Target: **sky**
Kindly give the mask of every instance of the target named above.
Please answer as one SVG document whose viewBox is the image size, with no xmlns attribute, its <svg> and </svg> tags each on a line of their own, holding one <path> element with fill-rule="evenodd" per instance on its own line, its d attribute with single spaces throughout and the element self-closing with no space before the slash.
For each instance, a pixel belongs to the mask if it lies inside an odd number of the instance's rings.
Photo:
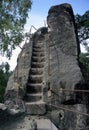
<svg viewBox="0 0 89 130">
<path fill-rule="evenodd" d="M 37 29 L 45 25 L 47 16 L 48 14 L 48 10 L 49 10 L 51 6 L 56 5 L 62 4 L 63 3 L 67 3 L 71 4 L 72 8 L 73 8 L 74 14 L 78 14 L 77 13 L 81 15 L 85 13 L 85 11 L 89 10 L 89 0 L 33 0 L 32 7 L 30 11 L 29 12 L 29 17 L 27 18 L 27 22 L 25 26 L 25 32 L 29 32 L 29 31 L 31 27 L 31 25 L 35 26 Z M 10 62 L 9 63 L 11 67 L 11 69 L 12 71 L 15 67 L 17 63 L 17 59 L 19 52 L 20 54 L 21 49 L 19 48 L 18 48 L 14 51 L 13 52 L 12 57 L 10 61 L 9 61 L 4 57 L 0 57 L 0 60 L 1 62 L 4 61 Z M 32 33 L 33 32 L 36 30 L 32 29 Z M 82 49 L 84 49 L 83 47 Z"/>
</svg>

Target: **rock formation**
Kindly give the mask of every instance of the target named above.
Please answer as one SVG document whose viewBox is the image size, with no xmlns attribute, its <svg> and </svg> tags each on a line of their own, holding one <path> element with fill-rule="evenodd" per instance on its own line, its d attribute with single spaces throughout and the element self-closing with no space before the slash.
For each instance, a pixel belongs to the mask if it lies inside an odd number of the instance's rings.
<svg viewBox="0 0 89 130">
<path fill-rule="evenodd" d="M 29 41 L 29 43 L 25 44 L 18 58 L 17 62 L 17 66 L 14 71 L 8 82 L 5 94 L 5 103 L 9 108 L 13 108 L 17 104 L 20 109 L 24 108 L 27 113 L 31 115 L 42 115 L 47 117 L 51 119 L 57 127 L 62 130 L 72 130 L 70 129 L 76 130 L 85 129 L 86 119 L 84 116 L 80 115 L 78 117 L 78 113 L 69 111 L 64 109 L 62 109 L 62 107 L 70 110 L 74 110 L 83 112 L 87 112 L 86 103 L 86 98 L 84 99 L 85 94 L 75 93 L 74 90 L 77 89 L 83 89 L 84 86 L 86 90 L 87 89 L 84 85 L 84 81 L 78 61 L 78 58 L 80 51 L 77 35 L 77 33 L 75 25 L 73 12 L 71 6 L 68 4 L 61 4 L 63 5 L 59 5 L 51 7 L 48 13 L 47 21 L 48 27 L 43 27 L 37 30 L 31 37 Z"/>
</svg>

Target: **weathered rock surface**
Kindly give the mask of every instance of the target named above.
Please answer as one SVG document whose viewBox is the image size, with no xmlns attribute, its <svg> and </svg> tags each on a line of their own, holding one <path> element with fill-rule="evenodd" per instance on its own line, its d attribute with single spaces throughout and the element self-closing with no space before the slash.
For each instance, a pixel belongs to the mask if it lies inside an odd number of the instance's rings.
<svg viewBox="0 0 89 130">
<path fill-rule="evenodd" d="M 42 114 L 46 116 L 52 120 L 56 125 L 58 127 L 64 130 L 72 130 L 70 129 L 76 130 L 85 129 L 87 124 L 82 122 L 86 122 L 86 118 L 82 116 L 78 116 L 78 112 L 72 112 L 65 109 L 61 110 L 60 112 L 58 108 L 51 106 L 54 105 L 58 106 L 62 105 L 63 108 L 66 107 L 69 109 L 76 109 L 76 111 L 87 112 L 86 104 L 87 102 L 87 97 L 85 97 L 86 94 L 75 93 L 74 90 L 77 89 L 89 89 L 87 88 L 89 87 L 85 86 L 84 81 L 78 61 L 78 56 L 80 52 L 79 44 L 77 38 L 77 34 L 75 26 L 74 17 L 72 9 L 70 5 L 68 4 L 61 4 L 63 5 L 59 5 L 51 7 L 48 13 L 47 21 L 48 25 L 48 28 L 44 27 L 39 29 L 38 31 L 33 34 L 28 44 L 25 44 L 18 58 L 17 66 L 13 73 L 8 82 L 7 87 L 5 94 L 5 104 L 10 108 L 14 108 L 14 105 L 18 105 L 20 109 L 26 108 L 24 109 L 29 112 L 26 113 L 38 115 Z M 42 103 L 40 105 L 36 106 L 38 102 Z M 43 109 L 43 113 L 39 109 L 39 107 Z M 71 91 L 64 91 L 64 89 L 69 90 Z M 72 116 L 69 116 L 69 112 L 70 114 Z M 71 121 L 71 117 L 73 118 Z M 55 116 L 56 115 L 56 118 L 54 118 Z M 49 90 L 51 89 L 52 91 Z M 28 105 L 25 104 L 30 104 Z M 56 109 L 56 113 L 55 112 Z"/>
<path fill-rule="evenodd" d="M 0 103 L 0 130 L 3 130 L 1 129 L 3 126 L 3 129 L 5 125 L 9 125 L 7 124 L 13 122 L 19 118 L 24 117 L 24 113 L 26 112 L 22 111 L 18 110 L 20 109 L 8 109 L 5 105 Z M 5 128 L 6 130 L 6 127 Z"/>
<path fill-rule="evenodd" d="M 23 108 L 24 107 L 23 100 L 22 100 L 24 95 L 25 95 L 26 86 L 28 78 L 30 68 L 31 64 L 32 47 L 32 43 L 31 38 L 29 42 L 30 43 L 26 43 L 23 48 L 21 52 L 18 57 L 17 61 L 17 65 L 13 73 L 8 82 L 5 94 L 5 104 L 10 108 L 14 108 L 14 105 L 17 105 L 17 101 L 18 103 L 20 108 Z"/>
<path fill-rule="evenodd" d="M 50 65 L 50 75 L 46 76 L 49 80 L 46 80 L 50 82 L 50 87 L 54 89 L 69 89 L 74 90 L 77 85 L 77 84 L 81 84 L 83 83 L 83 79 L 81 71 L 78 64 L 78 53 L 79 47 L 77 39 L 77 35 L 75 31 L 75 26 L 73 13 L 71 7 L 67 4 L 63 4 L 65 5 L 55 6 L 51 7 L 48 13 L 47 21 L 48 23 L 48 29 L 49 31 L 47 36 L 46 39 L 47 46 L 50 50 L 50 55 L 49 53 L 49 49 L 47 52 L 48 56 L 47 58 L 48 68 Z M 60 98 L 60 94 L 58 90 L 60 101 L 61 102 L 68 100 L 69 100 L 74 97 L 72 93 L 68 92 L 65 94 L 66 93 L 62 91 L 61 93 L 62 98 Z M 50 63 L 49 65 L 49 61 L 50 59 Z M 47 71 L 46 74 L 47 75 Z M 62 95 L 63 93 L 63 97 Z M 49 58 L 50 57 L 52 58 Z"/>
</svg>

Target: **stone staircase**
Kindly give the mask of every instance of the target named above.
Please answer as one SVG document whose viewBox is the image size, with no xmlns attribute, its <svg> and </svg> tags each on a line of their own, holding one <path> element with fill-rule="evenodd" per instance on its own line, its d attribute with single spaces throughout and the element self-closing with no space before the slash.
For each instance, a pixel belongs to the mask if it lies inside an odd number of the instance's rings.
<svg viewBox="0 0 89 130">
<path fill-rule="evenodd" d="M 37 114 L 38 115 L 45 114 L 46 110 L 46 105 L 44 101 L 43 100 L 43 80 L 45 60 L 45 54 L 44 47 L 44 43 L 38 42 L 33 44 L 32 54 L 31 67 L 28 81 L 27 88 L 27 92 L 25 98 L 25 102 L 26 112 L 29 114 L 33 114 L 33 115 Z"/>
</svg>

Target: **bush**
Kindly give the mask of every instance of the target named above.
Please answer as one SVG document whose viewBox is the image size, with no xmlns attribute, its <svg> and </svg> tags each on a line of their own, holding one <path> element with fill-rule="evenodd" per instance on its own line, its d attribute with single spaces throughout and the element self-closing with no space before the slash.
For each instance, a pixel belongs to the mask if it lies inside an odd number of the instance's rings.
<svg viewBox="0 0 89 130">
<path fill-rule="evenodd" d="M 1 65 L 0 68 L 0 102 L 3 102 L 4 101 L 4 97 L 5 89 L 7 85 L 8 80 L 12 72 L 9 71 L 9 64 L 7 62 L 5 65 Z"/>
</svg>

